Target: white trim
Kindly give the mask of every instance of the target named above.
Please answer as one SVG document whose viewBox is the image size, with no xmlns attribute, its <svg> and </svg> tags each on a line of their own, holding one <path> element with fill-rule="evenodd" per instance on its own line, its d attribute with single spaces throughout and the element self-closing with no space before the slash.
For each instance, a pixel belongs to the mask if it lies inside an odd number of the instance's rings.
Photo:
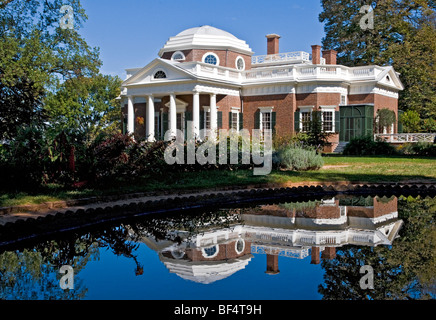
<svg viewBox="0 0 436 320">
<path fill-rule="evenodd" d="M 245 240 L 241 238 L 238 238 L 235 242 L 235 252 L 238 254 L 240 254 L 244 252 L 245 248 Z M 238 242 L 239 242 L 241 241 L 243 245 L 241 250 L 236 249 L 238 248 Z"/>
<path fill-rule="evenodd" d="M 330 131 L 324 131 L 330 133 L 334 133 L 336 128 L 335 127 L 335 120 L 336 122 L 335 116 L 336 106 L 320 106 L 321 112 L 321 117 L 322 125 L 324 122 L 324 112 L 332 112 L 332 130 Z"/>
<path fill-rule="evenodd" d="M 299 115 L 299 131 L 302 132 L 307 132 L 303 130 L 302 113 L 310 113 L 310 120 L 312 120 L 312 113 L 315 106 L 302 106 L 298 107 L 298 108 L 300 112 Z"/>
<path fill-rule="evenodd" d="M 240 130 L 239 125 L 239 117 L 240 109 L 238 108 L 232 107 L 230 111 L 230 112 L 232 115 L 233 118 L 233 114 L 236 114 L 237 117 L 236 122 L 236 129 L 234 129 L 238 132 Z M 232 129 L 233 119 L 234 118 L 230 119 L 230 125 L 231 123 L 229 130 L 231 130 Z"/>
<path fill-rule="evenodd" d="M 160 67 L 156 68 L 152 73 L 152 75 L 151 80 L 154 81 L 160 81 L 167 80 L 168 78 L 168 72 L 164 69 Z M 160 71 L 163 72 L 165 74 L 165 78 L 155 78 L 156 73 Z"/>
<path fill-rule="evenodd" d="M 215 245 L 210 246 L 206 248 L 202 248 L 201 250 L 202 252 L 202 256 L 205 258 L 213 258 L 218 255 L 219 251 L 219 247 L 216 243 Z M 211 248 L 212 248 L 215 247 L 216 251 L 214 254 L 209 256 L 206 252 L 205 250 Z"/>
<path fill-rule="evenodd" d="M 273 112 L 274 106 L 271 106 L 267 107 L 260 107 L 258 108 L 261 113 Z"/>
<path fill-rule="evenodd" d="M 202 62 L 205 63 L 206 63 L 210 65 L 214 65 L 213 64 L 209 64 L 210 63 L 205 62 L 205 58 L 210 55 L 212 55 L 216 58 L 217 62 L 215 65 L 215 66 L 219 66 L 220 64 L 220 60 L 218 56 L 218 55 L 213 52 L 208 52 L 204 54 L 202 58 Z"/>
<path fill-rule="evenodd" d="M 186 58 L 185 54 L 181 51 L 175 51 L 172 55 L 171 60 L 174 61 L 182 61 L 186 60 Z M 174 59 L 174 56 L 177 54 L 181 54 L 183 58 L 181 59 Z"/>
<path fill-rule="evenodd" d="M 236 60 L 235 61 L 235 68 L 240 71 L 244 71 L 246 67 L 245 61 L 242 56 L 237 56 Z M 238 60 L 242 60 L 243 65 L 242 69 L 239 69 L 238 66 Z"/>
</svg>

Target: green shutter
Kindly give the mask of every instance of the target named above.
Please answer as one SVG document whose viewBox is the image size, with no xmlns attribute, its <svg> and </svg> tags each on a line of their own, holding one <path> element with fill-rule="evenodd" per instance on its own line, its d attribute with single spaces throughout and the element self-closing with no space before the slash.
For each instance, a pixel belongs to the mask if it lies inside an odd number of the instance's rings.
<svg viewBox="0 0 436 320">
<path fill-rule="evenodd" d="M 222 121 L 222 112 L 220 111 L 218 112 L 217 113 L 217 129 L 222 129 L 223 124 Z"/>
<path fill-rule="evenodd" d="M 315 125 L 313 124 L 319 125 L 321 126 L 321 130 L 323 130 L 322 125 L 322 112 L 320 111 L 312 111 L 311 117 L 312 115 L 310 126 L 311 126 Z M 313 128 L 311 127 L 311 131 Z"/>
<path fill-rule="evenodd" d="M 162 114 L 163 120 L 163 128 L 162 137 L 164 137 L 166 132 L 168 131 L 169 122 L 168 119 L 168 113 L 164 113 Z"/>
<path fill-rule="evenodd" d="M 340 113 L 339 111 L 335 111 L 335 132 L 338 133 L 340 132 Z"/>
<path fill-rule="evenodd" d="M 294 132 L 299 132 L 300 130 L 300 112 L 298 111 L 297 110 L 294 114 Z"/>
<path fill-rule="evenodd" d="M 254 129 L 260 129 L 260 111 L 256 111 L 254 115 L 255 119 L 254 120 Z"/>
<path fill-rule="evenodd" d="M 243 113 L 241 113 L 243 112 L 239 113 L 239 130 L 242 130 L 243 128 Z"/>
<path fill-rule="evenodd" d="M 275 134 L 276 130 L 275 131 L 276 123 L 276 112 L 272 112 L 271 115 L 271 124 L 272 134 Z"/>
<path fill-rule="evenodd" d="M 232 128 L 232 112 L 229 112 L 229 123 L 228 121 L 229 124 L 228 129 L 231 130 Z"/>
<path fill-rule="evenodd" d="M 200 130 L 204 130 L 205 129 L 204 116 L 204 111 L 201 111 L 200 114 Z"/>
<path fill-rule="evenodd" d="M 192 113 L 190 112 L 185 112 L 185 128 L 184 132 L 185 140 L 187 140 L 188 125 L 188 121 L 192 121 Z"/>
</svg>

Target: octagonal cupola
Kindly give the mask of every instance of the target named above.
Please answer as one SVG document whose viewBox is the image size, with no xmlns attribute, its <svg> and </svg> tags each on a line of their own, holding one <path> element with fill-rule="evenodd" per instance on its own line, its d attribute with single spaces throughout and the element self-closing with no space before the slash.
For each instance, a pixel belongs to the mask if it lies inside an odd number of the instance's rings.
<svg viewBox="0 0 436 320">
<path fill-rule="evenodd" d="M 163 47 L 160 50 L 158 54 L 160 58 L 176 61 L 184 62 L 195 61 L 203 62 L 231 68 L 244 69 L 250 64 L 253 52 L 247 43 L 228 32 L 211 26 L 206 25 L 199 27 L 191 28 L 183 31 L 173 37 L 170 37 Z"/>
</svg>

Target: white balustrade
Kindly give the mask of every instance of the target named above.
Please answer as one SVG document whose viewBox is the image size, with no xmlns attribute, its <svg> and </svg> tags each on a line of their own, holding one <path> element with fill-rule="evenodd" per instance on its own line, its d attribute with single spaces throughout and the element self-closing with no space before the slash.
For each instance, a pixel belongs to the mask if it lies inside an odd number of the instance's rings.
<svg viewBox="0 0 436 320">
<path fill-rule="evenodd" d="M 374 137 L 375 140 L 380 140 L 395 144 L 396 143 L 400 144 L 401 143 L 407 143 L 430 142 L 434 142 L 435 136 L 436 138 L 436 133 L 403 133 L 401 134 L 375 134 Z"/>
</svg>

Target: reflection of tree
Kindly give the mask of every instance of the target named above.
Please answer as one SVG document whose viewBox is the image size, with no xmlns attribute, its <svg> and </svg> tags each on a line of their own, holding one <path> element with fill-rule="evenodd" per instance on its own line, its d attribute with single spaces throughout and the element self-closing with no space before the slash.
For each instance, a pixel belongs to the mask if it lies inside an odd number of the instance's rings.
<svg viewBox="0 0 436 320">
<path fill-rule="evenodd" d="M 409 198 L 399 198 L 399 216 L 405 223 L 400 233 L 400 238 L 396 239 L 392 247 L 366 247 L 360 248 L 351 246 L 347 246 L 337 249 L 337 257 L 333 260 L 323 260 L 322 266 L 325 270 L 324 284 L 319 286 L 319 292 L 323 295 L 323 299 L 420 299 L 435 298 L 434 294 L 424 293 L 425 289 L 434 286 L 436 270 L 435 252 L 436 228 L 434 221 L 436 212 L 436 198 L 417 199 Z M 359 272 L 361 265 L 371 265 L 374 270 L 374 290 L 364 290 L 360 288 L 359 282 L 362 276 Z"/>
<path fill-rule="evenodd" d="M 205 229 L 213 227 L 224 228 L 239 220 L 239 216 L 228 210 L 221 211 L 180 214 L 154 217 L 150 216 L 116 226 L 112 226 L 79 234 L 72 233 L 60 239 L 36 243 L 33 247 L 19 250 L 0 252 L 0 299 L 22 300 L 37 299 L 83 299 L 88 291 L 77 275 L 89 261 L 98 259 L 100 248 L 108 248 L 116 255 L 133 259 L 136 265 L 135 274 L 140 276 L 143 272 L 143 267 L 138 260 L 138 255 L 134 253 L 139 248 L 142 236 L 147 235 L 153 235 L 156 239 L 165 240 L 182 241 L 177 235 L 177 231 L 183 230 L 192 235 L 200 232 Z M 62 276 L 59 272 L 61 265 L 69 265 L 73 267 L 75 276 L 74 281 L 74 290 L 64 290 L 60 288 L 59 281 Z"/>
<path fill-rule="evenodd" d="M 46 300 L 51 299 L 73 300 L 78 299 L 82 299 L 86 294 L 87 290 L 83 285 L 79 278 L 75 277 L 74 286 L 74 290 L 64 290 L 60 288 L 59 281 L 62 275 L 59 272 L 61 265 L 72 265 L 76 276 L 87 263 L 94 256 L 95 250 L 92 244 L 82 239 L 77 239 L 73 241 L 62 240 L 58 241 L 49 241 L 38 244 L 32 249 L 25 249 L 21 251 L 6 251 L 0 254 L 0 298 L 18 300 L 42 299 Z"/>
</svg>

